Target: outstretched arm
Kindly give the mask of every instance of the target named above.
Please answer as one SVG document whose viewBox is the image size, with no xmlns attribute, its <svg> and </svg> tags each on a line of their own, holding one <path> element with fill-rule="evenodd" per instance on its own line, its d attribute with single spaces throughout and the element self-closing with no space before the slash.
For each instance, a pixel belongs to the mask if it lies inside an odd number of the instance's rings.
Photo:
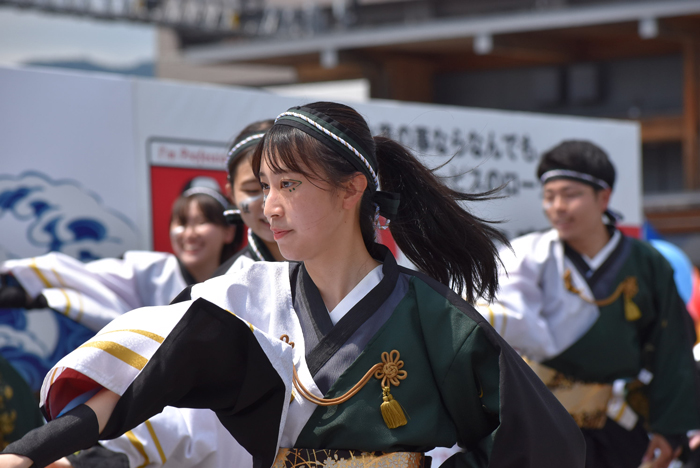
<svg viewBox="0 0 700 468">
<path fill-rule="evenodd" d="M 106 389 L 102 389 L 83 405 L 79 406 L 51 422 L 30 432 L 22 439 L 8 446 L 0 457 L 0 468 L 28 468 L 34 465 L 41 467 L 72 453 L 78 450 L 88 448 L 96 442 L 107 423 L 120 397 L 116 394 Z"/>
</svg>

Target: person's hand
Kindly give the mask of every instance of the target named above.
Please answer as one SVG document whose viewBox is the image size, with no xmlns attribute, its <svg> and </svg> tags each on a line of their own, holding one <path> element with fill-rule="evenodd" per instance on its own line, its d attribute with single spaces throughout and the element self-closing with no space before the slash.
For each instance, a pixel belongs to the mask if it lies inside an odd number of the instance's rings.
<svg viewBox="0 0 700 468">
<path fill-rule="evenodd" d="M 679 447 L 674 451 L 666 439 L 666 438 L 659 434 L 653 434 L 645 454 L 642 460 L 642 466 L 652 468 L 667 468 L 671 461 L 680 455 L 682 447 Z M 658 456 L 654 457 L 656 453 Z"/>
<path fill-rule="evenodd" d="M 700 447 L 700 431 L 693 431 L 693 433 L 689 435 L 689 448 L 693 451 Z"/>
<path fill-rule="evenodd" d="M 72 468 L 73 466 L 70 461 L 66 458 L 64 457 L 47 466 L 46 468 Z"/>
<path fill-rule="evenodd" d="M 18 455 L 12 454 L 0 454 L 0 468 L 28 468 L 33 465 L 33 461 L 26 457 Z"/>
</svg>

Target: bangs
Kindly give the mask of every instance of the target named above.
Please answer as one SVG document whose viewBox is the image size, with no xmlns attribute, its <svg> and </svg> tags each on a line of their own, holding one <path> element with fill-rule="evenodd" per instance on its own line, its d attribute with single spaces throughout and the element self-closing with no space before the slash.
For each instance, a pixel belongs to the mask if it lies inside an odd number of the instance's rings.
<svg viewBox="0 0 700 468">
<path fill-rule="evenodd" d="M 194 194 L 187 197 L 179 197 L 175 202 L 172 209 L 171 219 L 171 223 L 176 222 L 182 225 L 186 225 L 189 210 L 190 202 L 194 201 L 197 205 L 207 221 L 217 225 L 224 226 L 228 225 L 223 214 L 224 209 L 219 202 L 210 196 L 205 194 Z"/>
<path fill-rule="evenodd" d="M 263 160 L 267 163 L 274 173 L 294 172 L 304 175 L 307 179 L 321 181 L 328 178 L 319 159 L 326 155 L 333 157 L 332 151 L 322 143 L 298 129 L 284 125 L 276 125 L 269 130 L 263 141 L 255 149 L 252 162 L 254 174 L 259 178 L 261 164 Z"/>
</svg>

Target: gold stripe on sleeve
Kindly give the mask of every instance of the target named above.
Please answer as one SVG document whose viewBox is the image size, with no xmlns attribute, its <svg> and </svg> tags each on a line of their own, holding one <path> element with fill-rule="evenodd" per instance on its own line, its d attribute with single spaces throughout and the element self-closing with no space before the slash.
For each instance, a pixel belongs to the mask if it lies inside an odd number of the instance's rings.
<svg viewBox="0 0 700 468">
<path fill-rule="evenodd" d="M 101 336 L 109 333 L 124 332 L 129 332 L 139 334 L 159 343 L 163 343 L 164 338 L 154 333 L 145 330 L 135 329 L 120 329 L 118 330 L 113 330 L 101 333 L 97 336 Z"/>
<path fill-rule="evenodd" d="M 51 270 L 54 275 L 60 284 L 63 288 L 60 289 L 64 296 L 66 300 L 66 308 L 64 313 L 68 318 L 71 308 L 71 302 L 69 298 L 68 294 L 65 289 L 69 289 L 59 274 L 56 270 L 52 268 Z"/>
<path fill-rule="evenodd" d="M 166 460 L 166 458 L 160 443 L 155 433 L 155 431 L 151 424 L 149 420 L 148 419 L 145 423 L 145 424 L 154 442 L 157 449 L 162 462 L 165 466 Z"/>
<path fill-rule="evenodd" d="M 143 468 L 150 464 L 150 460 L 141 442 L 135 436 L 132 431 L 128 431 L 124 434 L 132 444 L 139 454 L 141 454 L 144 459 L 144 463 L 137 468 Z"/>
<path fill-rule="evenodd" d="M 38 267 L 36 263 L 36 259 L 32 258 L 31 260 L 30 267 L 39 278 L 44 285 L 46 287 L 51 289 L 52 285 L 44 275 Z"/>
<path fill-rule="evenodd" d="M 52 268 L 52 272 L 55 276 L 59 282 L 61 286 L 65 287 L 63 288 L 68 288 L 67 284 L 65 282 L 56 270 Z"/>
<path fill-rule="evenodd" d="M 68 294 L 66 290 L 62 288 L 58 289 L 62 292 L 64 296 L 66 301 L 66 305 L 65 310 L 63 313 L 65 316 L 69 317 L 69 313 L 71 309 L 71 302 L 69 298 Z"/>
<path fill-rule="evenodd" d="M 55 368 L 53 371 L 50 383 L 50 386 L 53 385 L 58 368 Z"/>
<path fill-rule="evenodd" d="M 623 401 L 622 405 L 621 405 L 619 410 L 614 419 L 615 422 L 619 422 L 622 417 L 627 406 L 627 402 L 625 401 Z"/>
<path fill-rule="evenodd" d="M 89 347 L 96 348 L 104 351 L 136 369 L 142 370 L 149 360 L 124 346 L 110 341 L 90 341 L 80 346 L 80 348 Z"/>
</svg>

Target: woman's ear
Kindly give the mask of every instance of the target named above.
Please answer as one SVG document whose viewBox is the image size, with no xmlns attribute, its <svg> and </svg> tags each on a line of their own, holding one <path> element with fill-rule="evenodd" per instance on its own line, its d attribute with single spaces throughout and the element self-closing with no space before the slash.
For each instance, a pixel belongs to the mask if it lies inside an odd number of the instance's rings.
<svg viewBox="0 0 700 468">
<path fill-rule="evenodd" d="M 343 195 L 343 208 L 348 209 L 352 209 L 359 204 L 367 187 L 367 180 L 366 176 L 358 172 L 346 183 Z"/>
<path fill-rule="evenodd" d="M 225 192 L 233 205 L 236 205 L 236 202 L 234 194 L 232 185 L 230 181 L 227 181 L 225 187 Z"/>
</svg>

